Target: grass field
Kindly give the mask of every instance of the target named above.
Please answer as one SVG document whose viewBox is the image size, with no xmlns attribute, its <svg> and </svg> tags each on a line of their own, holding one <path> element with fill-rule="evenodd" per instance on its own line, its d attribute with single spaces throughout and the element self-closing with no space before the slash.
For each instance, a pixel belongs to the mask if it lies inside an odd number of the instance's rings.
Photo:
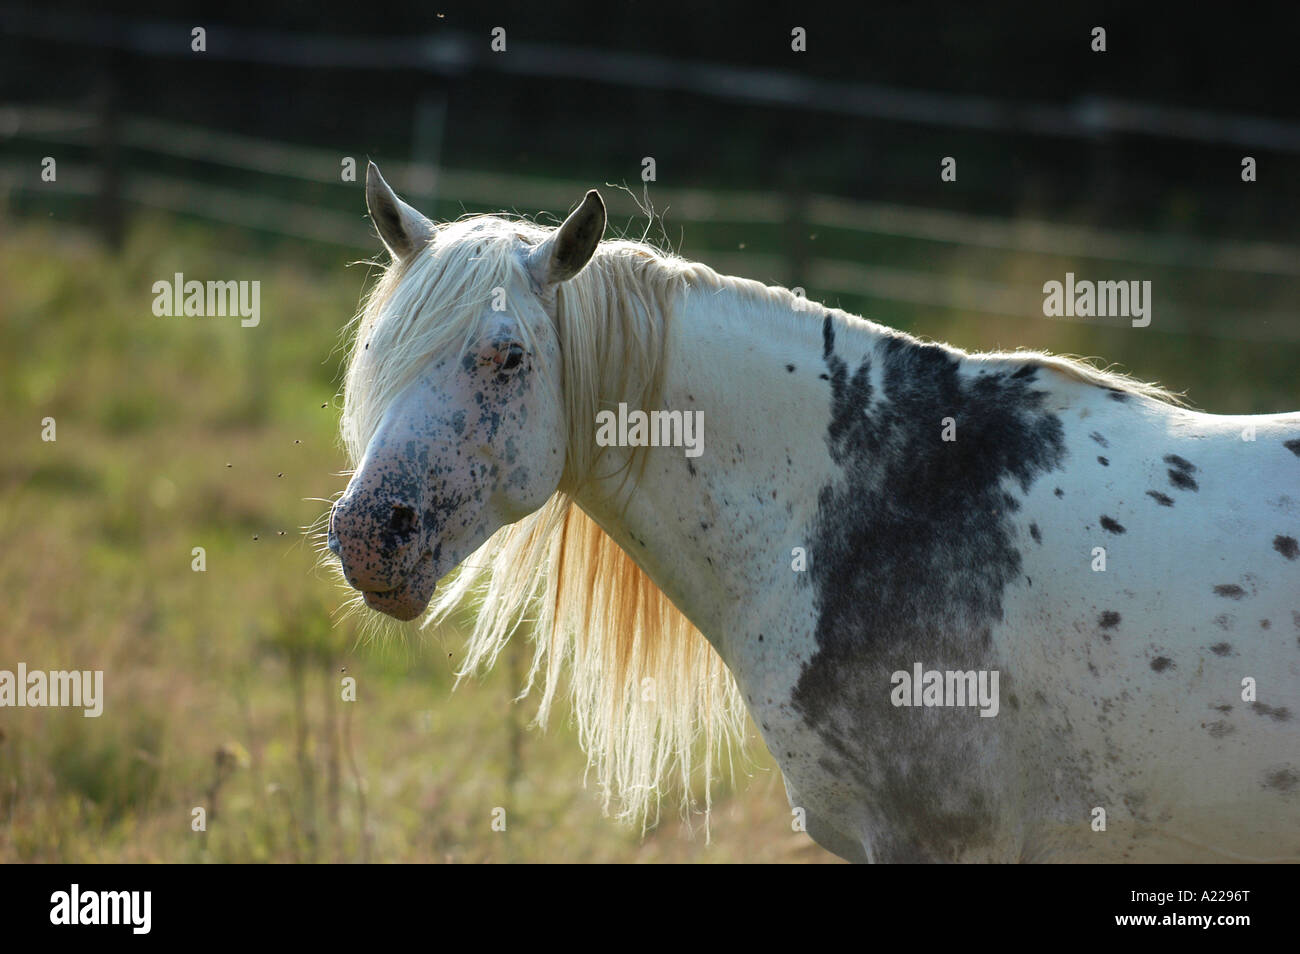
<svg viewBox="0 0 1300 954">
<path fill-rule="evenodd" d="M 362 642 L 356 620 L 336 613 L 348 596 L 323 572 L 302 532 L 344 483 L 336 433 L 340 328 L 355 307 L 368 273 L 240 244 L 231 233 L 141 218 L 117 256 L 83 233 L 49 225 L 0 220 L 0 587 L 7 601 L 0 633 L 0 668 L 103 669 L 107 697 L 103 717 L 87 720 L 78 709 L 0 709 L 0 861 L 831 861 L 792 826 L 780 776 L 756 737 L 715 799 L 708 842 L 698 813 L 684 825 L 666 799 L 661 824 L 643 836 L 602 815 L 596 791 L 583 786 L 584 755 L 561 718 L 544 733 L 528 726 L 535 703 L 513 701 L 524 659 L 518 646 L 489 677 L 451 689 L 460 646 L 452 635 L 410 633 L 407 639 Z M 966 347 L 1031 346 L 1102 355 L 1181 390 L 1207 410 L 1241 412 L 1295 408 L 1296 346 L 1151 335 L 1020 319 L 965 321 L 954 315 L 899 309 L 869 316 Z M 260 279 L 262 325 L 241 329 L 237 319 L 159 318 L 151 312 L 151 284 L 178 271 L 195 278 Z M 345 675 L 357 680 L 357 702 L 340 699 Z M 192 831 L 191 812 L 206 807 L 207 831 Z M 40 439 L 45 417 L 56 420 L 57 441 Z M 495 808 L 506 808 L 506 832 L 491 829 Z M 194 547 L 205 548 L 206 571 L 192 569 Z M 1019 268 L 1010 258 L 995 265 L 1006 276 Z"/>
<path fill-rule="evenodd" d="M 339 329 L 355 307 L 367 272 L 245 256 L 205 230 L 145 222 L 116 259 L 77 231 L 11 223 L 0 231 L 0 445 L 0 585 L 8 598 L 0 638 L 0 669 L 103 669 L 106 703 L 97 720 L 74 709 L 0 708 L 0 861 L 773 861 L 830 858 L 792 827 L 779 774 L 759 743 L 716 797 L 708 841 L 699 814 L 683 825 L 671 800 L 647 837 L 602 815 L 596 790 L 583 786 L 584 759 L 571 728 L 558 718 L 545 733 L 529 727 L 534 702 L 513 703 L 524 657 L 510 654 L 489 677 L 451 690 L 459 645 L 437 634 L 363 643 L 357 621 L 337 613 L 347 594 L 322 572 L 302 532 L 342 484 L 343 457 L 335 442 Z M 261 326 L 241 329 L 236 319 L 158 318 L 151 312 L 151 284 L 176 272 L 262 280 Z M 343 676 L 357 679 L 357 702 L 341 701 Z M 207 807 L 207 832 L 191 831 L 191 811 Z M 54 417 L 57 441 L 41 441 L 42 419 Z M 506 808 L 506 832 L 492 830 L 492 810 Z M 193 571 L 193 547 L 205 548 L 206 571 Z"/>
</svg>

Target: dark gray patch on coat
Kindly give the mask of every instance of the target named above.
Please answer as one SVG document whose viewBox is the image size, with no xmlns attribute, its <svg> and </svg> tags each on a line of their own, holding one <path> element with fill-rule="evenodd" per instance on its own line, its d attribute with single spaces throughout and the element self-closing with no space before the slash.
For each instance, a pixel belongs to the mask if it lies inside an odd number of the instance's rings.
<svg viewBox="0 0 1300 954">
<path fill-rule="evenodd" d="M 1150 668 L 1156 672 L 1162 672 L 1173 665 L 1173 662 L 1170 658 L 1162 656 L 1158 656 L 1150 661 Z"/>
<path fill-rule="evenodd" d="M 1221 642 L 1213 645 L 1210 648 L 1213 653 L 1221 657 L 1231 654 L 1232 648 L 1230 644 L 1225 642 Z"/>
<path fill-rule="evenodd" d="M 1239 600 L 1244 597 L 1245 592 L 1242 587 L 1235 584 L 1221 584 L 1215 586 L 1213 590 L 1215 594 L 1221 597 Z"/>
<path fill-rule="evenodd" d="M 1032 539 L 1036 542 L 1041 543 L 1042 541 L 1042 537 L 1041 532 L 1036 523 L 1031 523 L 1029 528 Z"/>
<path fill-rule="evenodd" d="M 1102 456 L 1097 457 L 1098 462 L 1105 466 L 1109 466 L 1109 461 L 1106 457 Z"/>
<path fill-rule="evenodd" d="M 1251 703 L 1251 709 L 1256 713 L 1263 716 L 1267 716 L 1278 722 L 1284 722 L 1289 720 L 1291 716 L 1289 708 L 1285 707 L 1274 707 L 1258 701 Z"/>
<path fill-rule="evenodd" d="M 1263 785 L 1267 788 L 1276 790 L 1285 793 L 1289 793 L 1297 788 L 1300 783 L 1300 774 L 1289 767 L 1283 767 L 1271 771 L 1266 774 Z"/>
<path fill-rule="evenodd" d="M 1148 490 L 1146 493 L 1159 503 L 1162 506 L 1171 507 L 1175 504 L 1172 498 L 1160 492 L 1153 490 Z"/>
<path fill-rule="evenodd" d="M 1109 444 L 1108 440 L 1098 432 L 1094 431 L 1088 436 L 1103 448 L 1108 448 Z"/>
<path fill-rule="evenodd" d="M 1122 534 L 1126 532 L 1126 529 L 1116 521 L 1105 515 L 1100 516 L 1100 524 L 1104 529 L 1113 534 Z"/>
<path fill-rule="evenodd" d="M 1294 537 L 1279 535 L 1274 538 L 1273 547 L 1276 551 L 1289 560 L 1296 560 L 1300 555 L 1300 545 Z"/>
<path fill-rule="evenodd" d="M 1104 629 L 1110 629 L 1115 627 L 1122 621 L 1119 612 L 1108 610 L 1101 613 L 1097 624 Z"/>
<path fill-rule="evenodd" d="M 892 707 L 887 690 L 901 659 L 922 660 L 939 669 L 991 669 L 981 634 L 1003 618 L 1003 590 L 1021 577 L 1022 558 L 1008 512 L 1004 481 L 1025 495 L 1039 475 L 1059 468 L 1066 455 L 1061 420 L 1044 408 L 1044 392 L 1032 388 L 1029 375 L 959 374 L 959 362 L 949 350 L 900 335 L 880 341 L 853 371 L 836 351 L 834 323 L 829 315 L 823 322 L 824 357 L 830 382 L 827 446 L 839 473 L 820 491 L 817 512 L 806 532 L 818 557 L 800 582 L 814 587 L 817 650 L 804 666 L 792 697 L 793 705 L 837 759 L 836 772 L 856 785 L 891 834 L 871 849 L 878 859 L 953 859 L 992 840 L 999 811 L 978 783 L 980 742 L 992 730 L 979 719 L 955 721 L 949 711 Z M 942 441 L 938 422 L 951 415 L 962 423 L 958 441 Z M 873 403 L 871 362 L 879 362 L 883 399 Z M 907 758 L 895 755 L 904 744 Z"/>
<path fill-rule="evenodd" d="M 1296 438 L 1284 442 L 1283 446 L 1289 450 L 1298 457 L 1300 457 L 1300 438 Z"/>
<path fill-rule="evenodd" d="M 1234 732 L 1236 728 L 1227 722 L 1222 720 L 1218 720 L 1205 725 L 1208 732 L 1214 739 L 1222 738 Z"/>
</svg>

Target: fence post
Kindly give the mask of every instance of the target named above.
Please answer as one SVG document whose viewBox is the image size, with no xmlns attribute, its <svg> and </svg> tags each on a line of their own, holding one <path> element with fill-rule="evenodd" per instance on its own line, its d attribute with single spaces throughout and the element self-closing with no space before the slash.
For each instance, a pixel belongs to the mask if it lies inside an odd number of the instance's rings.
<svg viewBox="0 0 1300 954">
<path fill-rule="evenodd" d="M 100 175 L 97 214 L 99 227 L 104 241 L 114 251 L 119 250 L 122 244 L 123 230 L 122 177 L 120 150 L 120 91 L 117 77 L 116 56 L 109 54 L 105 68 L 99 78 L 92 98 L 97 119 L 95 135 L 95 148 Z"/>
<path fill-rule="evenodd" d="M 411 158 L 416 176 L 410 190 L 421 204 L 422 211 L 431 216 L 435 215 L 434 205 L 438 199 L 441 152 L 447 109 L 446 83 L 439 82 L 421 92 L 416 102 L 413 115 L 412 146 Z"/>
</svg>

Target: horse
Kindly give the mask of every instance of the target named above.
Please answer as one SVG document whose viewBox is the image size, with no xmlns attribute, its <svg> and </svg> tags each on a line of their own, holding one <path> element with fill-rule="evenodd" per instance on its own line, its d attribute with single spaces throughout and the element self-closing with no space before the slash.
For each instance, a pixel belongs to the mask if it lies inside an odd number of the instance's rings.
<svg viewBox="0 0 1300 954">
<path fill-rule="evenodd" d="M 543 724 L 567 670 L 569 698 L 607 810 L 644 823 L 667 782 L 712 778 L 751 718 L 784 777 L 794 827 L 845 860 L 864 862 L 1294 860 L 1300 857 L 1300 543 L 1300 413 L 1222 417 L 1197 411 L 1166 390 L 1073 358 L 1033 352 L 970 353 L 907 335 L 777 288 L 726 275 L 641 242 L 605 238 L 606 206 L 592 189 L 557 228 L 506 215 L 472 215 L 438 225 L 396 196 L 372 162 L 365 183 L 368 212 L 391 259 L 351 323 L 340 427 L 353 475 L 329 513 L 328 547 L 365 606 L 399 620 L 435 622 L 470 599 L 479 604 L 462 673 L 487 667 L 521 626 L 534 644 L 526 688 L 539 687 Z M 693 453 L 683 422 L 698 422 Z"/>
</svg>

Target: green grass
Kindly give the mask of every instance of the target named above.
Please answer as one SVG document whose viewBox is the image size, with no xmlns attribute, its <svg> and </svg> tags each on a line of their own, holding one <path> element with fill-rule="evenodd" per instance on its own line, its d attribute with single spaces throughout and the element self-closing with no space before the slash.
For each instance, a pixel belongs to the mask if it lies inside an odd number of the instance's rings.
<svg viewBox="0 0 1300 954">
<path fill-rule="evenodd" d="M 379 643 L 360 641 L 356 620 L 337 614 L 348 594 L 315 567 L 315 556 L 302 533 L 344 483 L 335 435 L 340 328 L 355 309 L 367 275 L 341 255 L 171 220 L 140 217 L 116 256 L 76 229 L 9 220 L 0 231 L 0 580 L 6 603 L 0 634 L 0 668 L 103 669 L 107 699 L 101 719 L 57 709 L 0 709 L 0 861 L 772 861 L 829 859 L 792 826 L 780 776 L 756 739 L 733 784 L 716 791 L 709 843 L 696 815 L 688 832 L 666 800 L 662 823 L 645 837 L 603 816 L 595 791 L 583 787 L 584 757 L 562 717 L 545 733 L 528 727 L 534 703 L 514 704 L 522 647 L 510 648 L 494 673 L 451 690 L 460 644 L 441 633 Z M 1134 332 L 1073 323 L 978 316 L 880 301 L 844 300 L 836 303 L 897 327 L 972 349 L 1025 346 L 1101 356 L 1188 394 L 1204 409 L 1223 413 L 1295 409 L 1298 346 L 1231 340 L 1229 298 L 1245 308 L 1279 309 L 1280 299 L 1260 283 L 1254 292 L 1221 286 L 1226 338 Z M 260 279 L 262 325 L 245 330 L 236 319 L 155 318 L 151 284 L 179 270 L 189 278 Z M 990 253 L 935 253 L 903 243 L 867 248 L 827 234 L 833 256 L 1012 282 L 1041 281 L 1043 262 Z M 737 234 L 703 228 L 688 233 L 684 253 L 709 260 L 709 247 L 734 250 Z M 771 255 L 780 234 L 749 232 L 746 248 Z M 341 701 L 343 677 L 357 679 L 357 702 Z M 207 832 L 191 831 L 192 809 L 207 809 Z M 46 416 L 57 420 L 57 442 L 39 439 Z M 492 810 L 507 809 L 507 831 L 491 830 Z M 191 570 L 193 547 L 206 549 L 206 572 Z"/>
<path fill-rule="evenodd" d="M 343 457 L 335 442 L 339 330 L 356 307 L 367 271 L 296 255 L 293 248 L 242 250 L 234 233 L 148 218 L 137 221 L 121 254 L 111 256 L 83 232 L 10 220 L 0 230 L 0 540 L 0 588 L 7 600 L 0 632 L 0 668 L 103 669 L 106 700 L 100 719 L 61 709 L 0 709 L 0 862 L 485 861 L 766 861 L 827 858 L 803 835 L 793 833 L 780 777 L 761 745 L 715 800 L 710 843 L 696 815 L 688 832 L 667 800 L 661 825 L 645 837 L 603 815 L 596 791 L 583 787 L 585 761 L 571 727 L 558 717 L 546 733 L 529 727 L 535 702 L 513 703 L 522 659 L 508 655 L 491 675 L 451 690 L 460 645 L 439 634 L 383 642 L 361 641 L 357 621 L 336 612 L 349 595 L 322 572 L 303 533 L 342 484 Z M 233 319 L 159 318 L 152 315 L 152 283 L 173 274 L 262 280 L 262 324 L 246 330 Z M 207 832 L 191 830 L 193 808 L 207 809 Z M 345 675 L 357 680 L 357 702 L 340 698 Z M 56 420 L 57 442 L 41 441 L 42 419 Z M 206 572 L 191 570 L 193 547 L 206 550 Z M 505 833 L 490 828 L 496 807 L 507 809 Z"/>
</svg>

